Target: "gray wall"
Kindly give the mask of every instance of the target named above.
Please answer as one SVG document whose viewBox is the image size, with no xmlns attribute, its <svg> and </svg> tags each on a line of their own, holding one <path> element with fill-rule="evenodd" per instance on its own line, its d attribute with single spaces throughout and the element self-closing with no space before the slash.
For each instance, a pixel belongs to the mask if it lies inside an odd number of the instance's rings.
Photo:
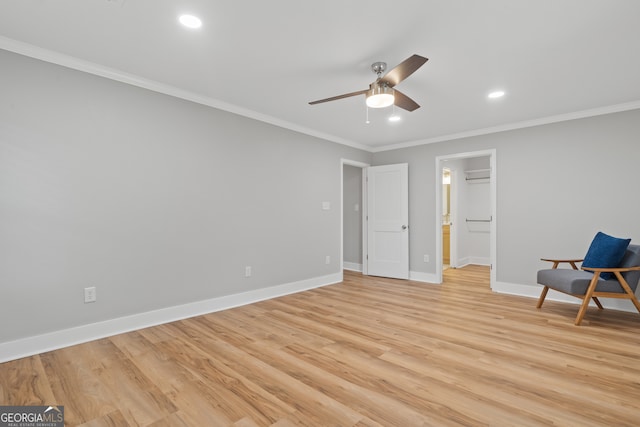
<svg viewBox="0 0 640 427">
<path fill-rule="evenodd" d="M 343 260 L 348 263 L 357 264 L 362 264 L 362 168 L 349 165 L 344 165 L 344 170 L 343 179 L 344 183 L 343 198 L 343 243 L 344 247 Z"/>
<path fill-rule="evenodd" d="M 376 153 L 373 160 L 375 165 L 409 162 L 410 214 L 410 270 L 435 274 L 435 260 L 428 264 L 422 262 L 422 254 L 435 254 L 435 160 L 437 156 L 491 149 L 496 149 L 497 191 L 497 282 L 535 285 L 535 272 L 542 267 L 539 257 L 568 256 L 583 256 L 596 232 L 601 230 L 615 236 L 632 238 L 634 242 L 640 242 L 640 199 L 636 195 L 636 188 L 640 179 L 640 110 L 624 112 L 468 138 Z"/>
<path fill-rule="evenodd" d="M 640 168 L 640 110 L 371 154 L 182 100 L 9 53 L 0 50 L 0 246 L 0 343 L 141 312 L 338 273 L 340 246 L 340 158 L 375 164 L 409 163 L 411 244 L 411 271 L 435 273 L 435 259 L 423 264 L 422 254 L 435 254 L 435 156 L 496 148 L 497 152 L 497 281 L 532 285 L 542 256 L 581 256 L 597 230 L 640 242 L 639 201 L 635 194 Z M 83 305 L 82 288 L 97 286 L 98 302 Z M 244 266 L 253 266 L 253 278 L 244 278 Z M 332 210 L 322 211 L 322 201 L 331 201 Z M 325 265 L 327 254 L 334 262 Z"/>
<path fill-rule="evenodd" d="M 13 54 L 0 50 L 0 265 L 0 343 L 34 335 L 171 306 L 339 273 L 341 158 L 370 163 L 371 154 L 186 101 Z M 97 303 L 83 304 L 83 287 L 97 286 Z M 253 266 L 253 278 L 244 278 L 245 266 Z M 331 211 L 322 210 L 322 201 L 331 201 Z M 328 254 L 332 264 L 324 264 Z"/>
</svg>

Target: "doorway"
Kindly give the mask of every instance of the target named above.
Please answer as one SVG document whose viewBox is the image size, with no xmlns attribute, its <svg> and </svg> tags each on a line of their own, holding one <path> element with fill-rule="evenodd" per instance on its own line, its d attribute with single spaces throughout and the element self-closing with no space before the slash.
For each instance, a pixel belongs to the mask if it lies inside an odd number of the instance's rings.
<svg viewBox="0 0 640 427">
<path fill-rule="evenodd" d="M 467 265 L 483 265 L 489 267 L 491 287 L 496 281 L 496 226 L 497 222 L 496 209 L 496 167 L 495 150 L 489 150 L 440 156 L 436 158 L 436 234 L 436 282 L 442 283 L 444 270 L 447 266 L 456 267 L 463 267 Z M 449 241 L 449 263 L 446 262 L 446 231 L 448 231 Z M 448 179 L 445 179 L 445 172 L 448 172 Z"/>
<path fill-rule="evenodd" d="M 341 159 L 341 240 L 340 271 L 348 270 L 366 273 L 366 265 L 363 260 L 365 250 L 363 246 L 366 242 L 365 230 L 366 198 L 364 191 L 364 183 L 365 169 L 369 164 L 345 159 Z"/>
<path fill-rule="evenodd" d="M 341 159 L 341 219 L 340 270 L 341 274 L 346 269 L 361 272 L 365 275 L 372 275 L 402 279 L 409 279 L 409 238 L 408 215 L 408 163 L 372 167 L 364 163 Z"/>
</svg>

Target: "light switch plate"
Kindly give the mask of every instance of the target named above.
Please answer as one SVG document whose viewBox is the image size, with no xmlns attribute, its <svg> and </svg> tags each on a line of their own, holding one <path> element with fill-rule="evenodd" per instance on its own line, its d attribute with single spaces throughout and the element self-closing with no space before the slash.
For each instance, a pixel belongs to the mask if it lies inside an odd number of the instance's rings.
<svg viewBox="0 0 640 427">
<path fill-rule="evenodd" d="M 88 288 L 84 288 L 84 302 L 87 303 L 91 303 L 96 301 L 97 297 L 96 287 L 86 287 Z"/>
</svg>

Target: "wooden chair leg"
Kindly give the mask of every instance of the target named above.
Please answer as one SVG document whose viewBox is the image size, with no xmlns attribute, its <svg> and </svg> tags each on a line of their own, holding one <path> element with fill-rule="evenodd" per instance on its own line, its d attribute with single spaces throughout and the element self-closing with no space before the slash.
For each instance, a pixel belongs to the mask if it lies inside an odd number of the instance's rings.
<svg viewBox="0 0 640 427">
<path fill-rule="evenodd" d="M 615 272 L 616 277 L 618 280 L 620 284 L 638 311 L 639 313 L 640 311 L 640 303 L 637 299 L 634 292 L 633 291 L 629 286 L 625 279 L 624 278 L 619 272 Z"/>
<path fill-rule="evenodd" d="M 544 286 L 544 287 L 539 298 L 536 308 L 541 308 L 548 292 L 549 288 L 548 286 Z"/>
<path fill-rule="evenodd" d="M 600 302 L 597 297 L 592 297 L 592 299 L 595 303 L 599 309 L 603 309 L 603 307 L 601 303 Z"/>
<path fill-rule="evenodd" d="M 634 298 L 630 298 L 632 302 L 640 314 L 640 303 L 635 296 L 634 294 L 633 297 Z"/>
<path fill-rule="evenodd" d="M 588 307 L 590 300 L 590 298 L 584 298 L 581 306 L 579 310 L 576 318 L 574 324 L 577 326 L 579 326 L 581 322 L 582 321 Z"/>
<path fill-rule="evenodd" d="M 596 271 L 588 287 L 583 299 L 583 302 L 580 308 L 575 321 L 575 325 L 579 326 L 583 318 L 586 313 L 589 303 L 591 300 L 597 284 L 599 276 L 599 272 Z"/>
</svg>

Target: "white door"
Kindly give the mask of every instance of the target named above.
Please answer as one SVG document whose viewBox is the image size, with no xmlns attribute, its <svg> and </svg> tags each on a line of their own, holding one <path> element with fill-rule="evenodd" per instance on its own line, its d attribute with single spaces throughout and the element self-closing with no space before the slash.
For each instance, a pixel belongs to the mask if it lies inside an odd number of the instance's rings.
<svg viewBox="0 0 640 427">
<path fill-rule="evenodd" d="M 367 233 L 367 246 L 368 250 L 367 263 L 367 274 L 377 276 L 405 279 L 409 279 L 409 239 L 408 216 L 408 164 L 391 165 L 367 167 L 367 204 L 368 210 Z"/>
</svg>

